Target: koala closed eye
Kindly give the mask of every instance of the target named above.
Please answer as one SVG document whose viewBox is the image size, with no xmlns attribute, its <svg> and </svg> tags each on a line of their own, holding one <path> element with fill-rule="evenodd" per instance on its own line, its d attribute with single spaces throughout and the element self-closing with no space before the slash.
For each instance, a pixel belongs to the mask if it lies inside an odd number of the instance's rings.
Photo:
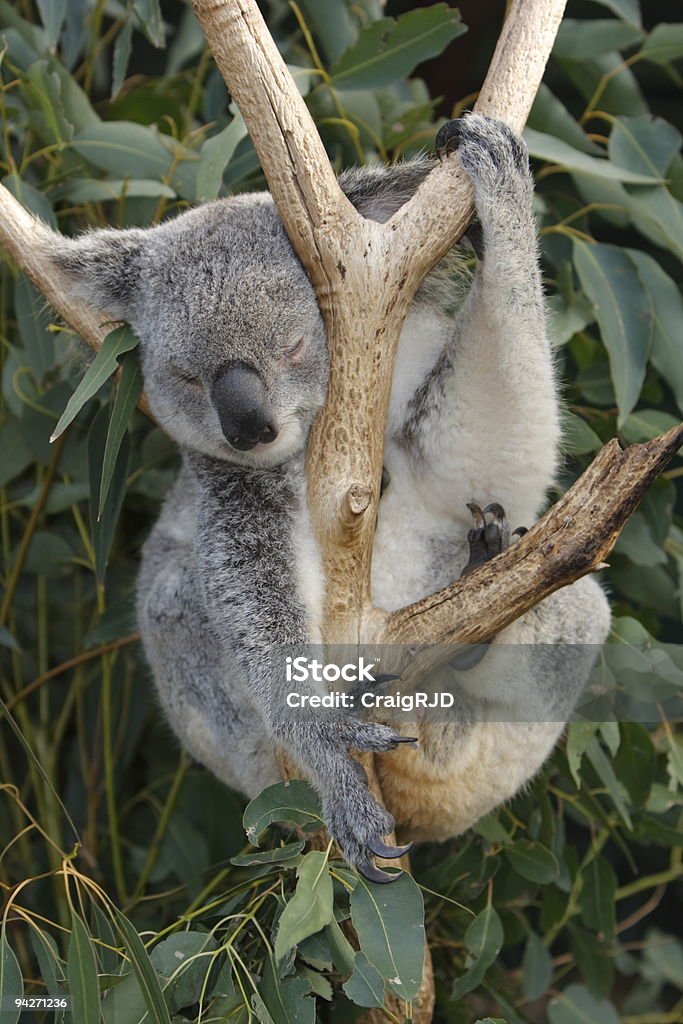
<svg viewBox="0 0 683 1024">
<path fill-rule="evenodd" d="M 173 377 L 184 384 L 187 384 L 199 388 L 203 388 L 203 383 L 201 379 L 189 371 L 177 366 L 173 365 L 170 368 L 170 372 Z"/>
<path fill-rule="evenodd" d="M 292 340 L 290 347 L 286 348 L 283 354 L 282 359 L 289 363 L 298 361 L 303 356 L 306 346 L 307 338 L 304 334 Z"/>
</svg>

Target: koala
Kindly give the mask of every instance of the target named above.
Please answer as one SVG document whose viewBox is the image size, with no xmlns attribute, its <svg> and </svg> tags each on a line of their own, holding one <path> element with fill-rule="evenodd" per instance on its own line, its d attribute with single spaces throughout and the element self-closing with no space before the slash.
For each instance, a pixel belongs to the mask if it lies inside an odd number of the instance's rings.
<svg viewBox="0 0 683 1024">
<path fill-rule="evenodd" d="M 451 722 L 417 722 L 419 749 L 402 724 L 323 712 L 308 716 L 287 713 L 285 675 L 276 669 L 278 652 L 320 644 L 324 583 L 320 557 L 308 515 L 304 461 L 309 429 L 325 399 L 328 366 L 325 330 L 313 288 L 294 253 L 269 193 L 236 196 L 200 206 L 149 230 L 99 230 L 53 242 L 50 257 L 68 274 L 76 294 L 130 324 L 138 335 L 148 402 L 159 424 L 180 446 L 183 467 L 143 550 L 137 597 L 139 628 L 164 712 L 183 746 L 224 782 L 251 798 L 280 778 L 274 750 L 280 744 L 301 765 L 322 799 L 324 818 L 347 860 L 375 882 L 392 880 L 373 861 L 405 852 L 383 841 L 395 829 L 419 839 L 441 839 L 460 833 L 518 790 L 538 771 L 557 741 L 587 676 L 592 657 L 570 654 L 579 645 L 601 645 L 609 629 L 609 607 L 599 584 L 588 578 L 554 594 L 502 632 L 485 654 L 457 675 L 457 713 Z M 473 114 L 445 126 L 437 141 L 442 156 L 455 147 L 473 185 L 483 253 L 471 275 L 472 252 L 460 245 L 426 279 L 415 299 L 399 341 L 385 440 L 386 486 L 381 497 L 372 563 L 373 604 L 391 611 L 434 592 L 506 547 L 512 524 L 532 523 L 540 513 L 557 468 L 560 433 L 558 396 L 545 322 L 529 166 L 524 142 L 499 122 Z M 418 157 L 392 167 L 363 167 L 342 173 L 340 185 L 363 216 L 386 222 L 431 171 L 432 158 Z M 351 751 L 376 751 L 386 808 L 376 802 Z"/>
</svg>

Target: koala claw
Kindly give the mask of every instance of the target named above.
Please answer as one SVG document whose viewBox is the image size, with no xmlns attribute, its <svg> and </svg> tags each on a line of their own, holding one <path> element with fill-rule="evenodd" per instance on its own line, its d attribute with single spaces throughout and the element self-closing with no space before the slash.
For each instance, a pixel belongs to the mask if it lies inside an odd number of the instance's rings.
<svg viewBox="0 0 683 1024">
<path fill-rule="evenodd" d="M 441 160 L 450 153 L 456 150 L 459 144 L 462 132 L 462 119 L 452 119 L 442 126 L 439 130 L 435 138 L 435 151 L 439 160 Z"/>
<path fill-rule="evenodd" d="M 402 857 L 412 849 L 413 843 L 411 842 L 403 846 L 390 846 L 378 839 L 369 839 L 366 844 L 368 848 L 374 855 L 387 859 L 396 859 Z"/>
<path fill-rule="evenodd" d="M 355 865 L 357 870 L 366 880 L 378 884 L 386 884 L 394 882 L 400 878 L 403 872 L 389 873 L 382 870 L 375 865 L 371 858 L 367 857 L 359 860 Z"/>
<path fill-rule="evenodd" d="M 397 674 L 385 673 L 387 674 L 379 674 L 374 677 L 374 685 L 381 685 L 392 682 L 400 681 L 402 677 Z"/>
<path fill-rule="evenodd" d="M 418 749 L 419 745 L 419 740 L 415 737 L 405 737 L 401 736 L 395 741 L 397 745 L 398 744 L 408 744 L 411 748 Z"/>
<path fill-rule="evenodd" d="M 510 175 L 528 177 L 528 152 L 524 141 L 503 122 L 483 115 L 469 113 L 464 118 L 451 120 L 441 127 L 435 138 L 435 152 L 440 160 L 457 149 L 462 166 L 476 183 L 488 190 L 497 186 L 502 179 L 511 180 Z"/>
<path fill-rule="evenodd" d="M 503 506 L 496 502 L 489 503 L 483 510 L 475 502 L 466 504 L 473 517 L 473 526 L 468 533 L 469 553 L 469 560 L 461 572 L 461 576 L 467 575 L 475 569 L 508 548 L 511 540 L 510 529 Z M 522 534 L 527 531 L 523 526 L 514 531 L 513 536 Z"/>
<path fill-rule="evenodd" d="M 511 540 L 509 525 L 503 506 L 496 502 L 490 503 L 482 510 L 478 504 L 473 502 L 466 504 L 473 518 L 473 526 L 468 533 L 469 559 L 460 576 L 465 576 L 509 547 Z M 459 671 L 467 671 L 477 666 L 485 655 L 490 640 L 485 643 L 465 648 L 462 654 L 453 659 L 449 664 Z M 526 528 L 520 527 L 512 532 L 512 537 L 518 537 L 527 532 Z"/>
</svg>

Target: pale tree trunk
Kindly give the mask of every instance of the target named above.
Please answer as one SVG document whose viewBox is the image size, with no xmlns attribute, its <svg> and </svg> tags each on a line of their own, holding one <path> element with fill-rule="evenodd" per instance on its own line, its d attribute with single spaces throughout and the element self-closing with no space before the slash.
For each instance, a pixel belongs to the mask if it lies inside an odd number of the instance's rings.
<svg viewBox="0 0 683 1024">
<path fill-rule="evenodd" d="M 342 194 L 310 114 L 271 37 L 254 0 L 193 0 L 193 5 L 223 77 L 244 118 L 290 240 L 315 287 L 326 325 L 330 352 L 328 403 L 313 427 L 308 456 L 309 497 L 313 524 L 320 544 L 326 579 L 323 637 L 327 643 L 418 643 L 424 650 L 405 671 L 412 676 L 434 667 L 432 648 L 444 643 L 485 641 L 552 592 L 601 567 L 621 529 L 649 485 L 682 443 L 683 426 L 652 442 L 622 451 L 616 441 L 608 444 L 576 484 L 527 535 L 504 554 L 435 595 L 390 614 L 372 607 L 370 588 L 371 557 L 380 488 L 384 432 L 397 340 L 413 297 L 424 276 L 462 235 L 474 213 L 472 189 L 454 154 L 436 166 L 414 195 L 385 225 L 364 219 Z M 519 132 L 523 127 L 541 79 L 565 5 L 565 0 L 513 0 L 475 110 L 500 119 Z M 8 191 L 0 185 L 0 241 L 69 325 L 97 349 L 106 333 L 105 318 L 70 296 L 66 282 L 42 254 L 48 229 L 27 213 Z M 414 1010 L 416 1021 L 428 1022 L 434 1005 L 430 965 Z M 363 758 L 372 790 L 381 797 L 372 758 Z M 302 774 L 282 758 L 283 775 Z M 390 1007 L 399 1017 L 404 1010 L 397 1001 Z"/>
</svg>

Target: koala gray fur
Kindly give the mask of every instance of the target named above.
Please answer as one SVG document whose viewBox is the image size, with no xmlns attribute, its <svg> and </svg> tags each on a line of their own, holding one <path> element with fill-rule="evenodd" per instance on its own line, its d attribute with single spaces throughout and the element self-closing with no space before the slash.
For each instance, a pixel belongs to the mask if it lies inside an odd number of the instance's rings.
<svg viewBox="0 0 683 1024">
<path fill-rule="evenodd" d="M 197 207 L 153 229 L 93 232 L 55 243 L 51 256 L 69 273 L 80 296 L 130 323 L 140 339 L 146 394 L 157 421 L 181 446 L 182 469 L 143 551 L 138 587 L 138 620 L 162 707 L 184 747 L 226 783 L 250 797 L 279 778 L 273 747 L 281 742 L 302 765 L 322 797 L 325 819 L 348 861 L 367 871 L 379 838 L 393 830 L 393 816 L 374 800 L 349 749 L 388 752 L 403 738 L 391 725 L 323 715 L 304 717 L 286 713 L 284 676 L 273 672 L 273 657 L 283 644 L 305 649 L 319 641 L 323 586 L 319 555 L 308 518 L 304 458 L 309 427 L 324 401 L 328 369 L 324 327 L 313 289 L 291 247 L 272 200 L 266 193 L 243 195 Z M 472 114 L 460 123 L 459 156 L 473 183 L 485 251 L 472 280 L 462 268 L 462 247 L 431 274 L 419 292 L 401 335 L 384 446 L 390 483 L 381 500 L 373 559 L 373 601 L 393 610 L 449 584 L 468 559 L 468 501 L 501 502 L 514 525 L 535 522 L 556 471 L 560 433 L 558 401 L 544 314 L 532 201 L 533 185 L 523 143 L 497 122 Z M 441 726 L 414 756 L 434 778 L 440 822 L 425 821 L 426 793 L 420 786 L 415 813 L 404 784 L 392 806 L 399 825 L 413 825 L 421 839 L 457 834 L 535 775 L 555 743 L 586 678 L 587 666 L 555 658 L 553 672 L 525 669 L 523 648 L 517 656 L 525 685 L 495 658 L 505 644 L 601 644 L 610 628 L 607 602 L 595 580 L 584 580 L 555 594 L 505 630 L 479 665 L 461 675 L 463 722 Z M 432 167 L 431 159 L 418 158 L 396 166 L 345 171 L 339 183 L 366 217 L 385 221 L 408 199 Z M 235 407 L 251 416 L 255 402 L 263 414 L 257 423 L 235 417 Z M 380 758 L 390 791 L 393 757 Z M 524 721 L 531 702 L 536 721 Z"/>
</svg>

